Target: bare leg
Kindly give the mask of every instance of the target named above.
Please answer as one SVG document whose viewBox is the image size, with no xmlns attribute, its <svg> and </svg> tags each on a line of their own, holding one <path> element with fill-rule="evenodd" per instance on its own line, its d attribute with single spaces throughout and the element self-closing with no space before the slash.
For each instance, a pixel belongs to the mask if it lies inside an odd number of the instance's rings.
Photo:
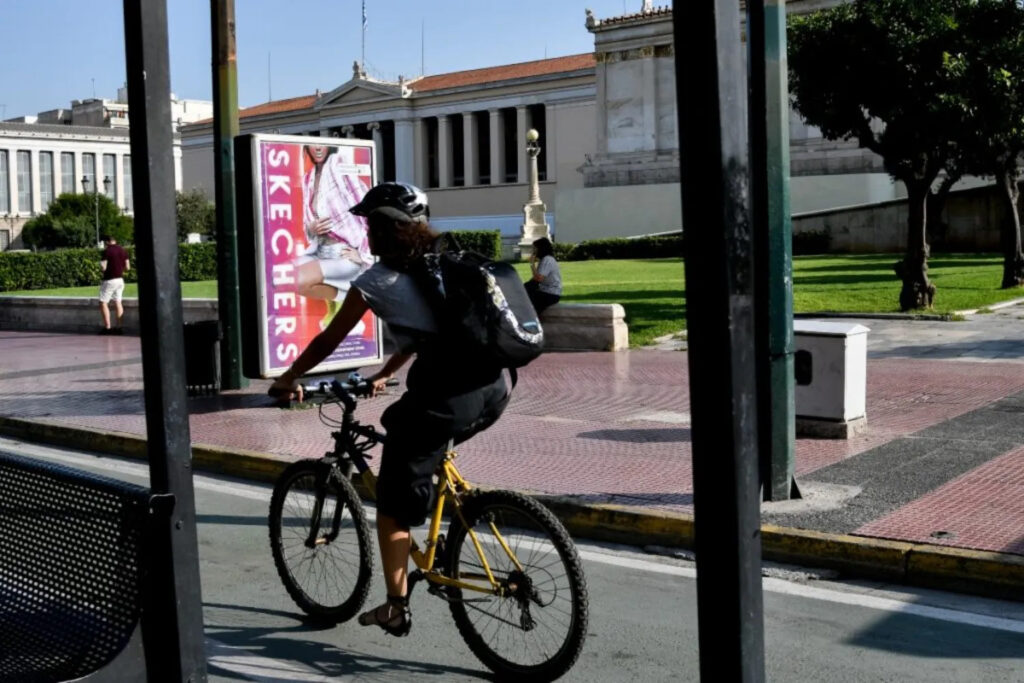
<svg viewBox="0 0 1024 683">
<path fill-rule="evenodd" d="M 106 329 L 110 329 L 110 314 L 109 309 L 107 303 L 101 301 L 99 305 L 103 322 L 104 328 Z"/>
<path fill-rule="evenodd" d="M 396 597 L 405 596 L 407 592 L 407 582 L 408 564 L 411 547 L 411 535 L 408 528 L 399 524 L 395 518 L 384 515 L 378 515 L 377 522 L 378 537 L 385 580 L 388 595 Z"/>
<path fill-rule="evenodd" d="M 123 318 L 124 312 L 122 302 L 119 298 L 115 302 L 115 308 L 117 323 L 117 327 L 121 329 L 123 322 Z"/>
</svg>

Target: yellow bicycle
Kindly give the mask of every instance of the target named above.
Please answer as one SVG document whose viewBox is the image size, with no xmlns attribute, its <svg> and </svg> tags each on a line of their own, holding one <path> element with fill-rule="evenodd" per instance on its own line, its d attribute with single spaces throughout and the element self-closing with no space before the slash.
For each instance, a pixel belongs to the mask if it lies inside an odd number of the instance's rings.
<svg viewBox="0 0 1024 683">
<path fill-rule="evenodd" d="M 583 646 L 588 620 L 588 595 L 582 564 L 570 536 L 555 516 L 537 500 L 513 491 L 481 491 L 473 488 L 455 468 L 456 454 L 450 447 L 436 473 L 438 496 L 423 549 L 414 542 L 411 557 L 417 569 L 409 575 L 409 592 L 423 580 L 429 593 L 447 601 L 459 631 L 473 653 L 502 679 L 549 681 L 558 678 L 573 666 Z M 269 520 L 270 543 L 276 567 L 289 595 L 304 612 L 319 620 L 337 623 L 350 619 L 361 610 L 370 590 L 374 552 L 366 511 L 352 482 L 358 479 L 372 496 L 377 479 L 367 464 L 368 451 L 387 438 L 381 431 L 355 421 L 356 395 L 366 396 L 370 387 L 364 382 L 343 384 L 336 381 L 311 388 L 327 398 L 319 405 L 321 420 L 333 428 L 334 449 L 319 460 L 301 460 L 289 466 L 278 479 L 271 500 Z M 451 512 L 447 534 L 440 534 L 445 508 Z M 324 408 L 341 407 L 341 420 L 328 416 Z"/>
</svg>

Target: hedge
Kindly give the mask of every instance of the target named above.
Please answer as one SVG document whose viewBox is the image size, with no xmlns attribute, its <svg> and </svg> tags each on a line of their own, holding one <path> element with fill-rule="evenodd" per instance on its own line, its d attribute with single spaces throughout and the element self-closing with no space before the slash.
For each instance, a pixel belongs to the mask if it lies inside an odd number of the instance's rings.
<svg viewBox="0 0 1024 683">
<path fill-rule="evenodd" d="M 502 242 L 500 230 L 483 230 L 479 231 L 463 230 L 451 231 L 463 249 L 474 251 L 494 260 L 500 260 L 502 256 Z"/>
<path fill-rule="evenodd" d="M 598 259 L 637 259 L 683 257 L 683 246 L 682 233 L 669 235 L 633 238 L 612 238 L 583 241 L 577 244 L 554 243 L 555 255 L 557 260 L 576 261 Z"/>
<path fill-rule="evenodd" d="M 0 253 L 0 291 L 34 290 L 95 285 L 99 283 L 102 275 L 99 264 L 100 250 L 84 248 L 30 253 Z M 212 280 L 217 278 L 215 242 L 179 245 L 179 276 L 182 281 Z M 134 247 L 128 245 L 126 249 L 132 266 L 125 274 L 125 281 L 137 282 L 137 273 Z"/>
</svg>

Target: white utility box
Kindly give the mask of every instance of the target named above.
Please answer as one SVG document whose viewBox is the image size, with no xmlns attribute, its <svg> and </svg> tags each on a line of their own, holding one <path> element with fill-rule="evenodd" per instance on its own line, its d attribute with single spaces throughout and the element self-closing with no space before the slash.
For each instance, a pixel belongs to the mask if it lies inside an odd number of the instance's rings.
<svg viewBox="0 0 1024 683">
<path fill-rule="evenodd" d="M 854 323 L 808 320 L 794 320 L 795 365 L 795 387 L 796 427 L 799 434 L 832 438 L 848 438 L 866 428 L 866 377 L 867 327 Z"/>
</svg>

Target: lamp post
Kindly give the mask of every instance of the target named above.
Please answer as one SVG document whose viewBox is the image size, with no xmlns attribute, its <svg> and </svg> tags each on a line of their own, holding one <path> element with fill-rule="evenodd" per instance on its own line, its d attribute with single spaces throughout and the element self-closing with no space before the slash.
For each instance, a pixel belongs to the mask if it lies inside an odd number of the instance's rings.
<svg viewBox="0 0 1024 683">
<path fill-rule="evenodd" d="M 93 182 L 94 206 L 94 222 L 97 246 L 101 245 L 99 227 L 98 204 L 98 183 Z M 88 176 L 83 175 L 82 180 L 83 189 L 88 193 L 90 182 Z M 111 181 L 110 176 L 105 176 L 103 181 L 105 193 L 109 192 Z"/>
<path fill-rule="evenodd" d="M 524 220 L 517 249 L 520 258 L 531 251 L 533 242 L 538 239 L 544 237 L 550 238 L 550 230 L 546 222 L 546 207 L 540 197 L 539 188 L 539 179 L 537 158 L 541 152 L 541 147 L 539 143 L 540 136 L 537 130 L 532 128 L 526 132 L 526 149 L 529 161 L 528 166 L 529 196 L 523 207 L 524 215 Z"/>
</svg>

